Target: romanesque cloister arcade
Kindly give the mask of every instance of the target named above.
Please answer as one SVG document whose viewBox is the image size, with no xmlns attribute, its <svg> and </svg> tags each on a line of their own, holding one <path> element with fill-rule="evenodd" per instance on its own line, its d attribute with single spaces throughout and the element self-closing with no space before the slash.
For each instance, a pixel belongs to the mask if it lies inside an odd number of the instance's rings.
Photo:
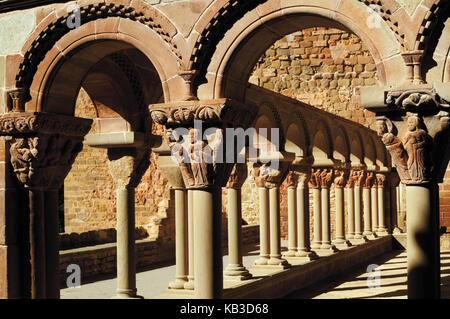
<svg viewBox="0 0 450 319">
<path fill-rule="evenodd" d="M 176 273 L 168 288 L 184 298 L 252 297 L 264 295 L 264 274 L 281 272 L 279 281 L 293 280 L 306 265 L 340 254 L 344 260 L 389 246 L 397 221 L 398 182 L 406 184 L 408 259 L 408 294 L 409 298 L 439 297 L 439 188 L 448 164 L 448 43 L 447 2 L 438 0 L 406 1 L 247 0 L 179 1 L 164 3 L 139 0 L 85 0 L 51 4 L 38 1 L 7 1 L 0 6 L 0 26 L 16 14 L 32 15 L 32 24 L 6 47 L 1 47 L 1 109 L 0 122 L 2 205 L 0 212 L 0 297 L 5 298 L 59 298 L 58 192 L 84 145 L 106 150 L 109 172 L 114 182 L 117 238 L 117 298 L 136 298 L 135 213 L 135 191 L 148 167 L 156 164 L 168 182 L 174 195 Z M 357 36 L 367 48 L 374 63 L 378 86 L 359 86 L 361 105 L 376 115 L 375 129 L 248 82 L 257 62 L 272 43 L 296 31 L 315 27 L 336 28 Z M 259 213 L 259 257 L 250 269 L 243 267 L 241 189 L 247 180 L 256 188 Z M 89 119 L 73 116 L 81 88 L 94 103 L 96 117 Z M 287 251 L 281 249 L 280 219 L 281 185 L 287 185 Z M 229 265 L 222 264 L 222 193 L 226 196 Z M 377 14 L 376 26 L 367 24 Z M 244 292 L 247 281 L 254 287 Z M 254 273 L 263 278 L 255 284 Z M 376 14 L 369 5 L 378 5 Z"/>
</svg>

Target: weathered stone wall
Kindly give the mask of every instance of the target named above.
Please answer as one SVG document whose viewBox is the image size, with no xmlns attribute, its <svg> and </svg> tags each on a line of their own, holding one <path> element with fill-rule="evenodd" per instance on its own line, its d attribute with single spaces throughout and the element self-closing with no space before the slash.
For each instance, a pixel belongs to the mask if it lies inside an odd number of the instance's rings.
<svg viewBox="0 0 450 319">
<path fill-rule="evenodd" d="M 443 184 L 442 182 L 439 186 L 440 192 L 440 224 L 441 226 L 445 226 L 447 227 L 447 231 L 450 232 L 450 164 L 444 176 Z"/>
<path fill-rule="evenodd" d="M 115 228 L 116 224 L 115 199 L 115 186 L 108 168 L 107 149 L 95 148 L 84 145 L 64 183 L 64 200 L 65 232 L 69 233 L 76 232 L 77 233 L 111 228 Z M 157 155 L 152 153 L 150 167 L 148 168 L 135 192 L 136 202 L 135 200 L 136 227 L 142 226 L 146 229 L 150 237 L 154 238 L 158 237 L 161 219 L 166 218 L 170 198 L 168 182 L 161 174 L 156 165 Z M 77 101 L 76 116 L 87 118 L 92 118 L 96 117 L 95 107 L 85 91 L 81 90 Z M 172 237 L 171 231 L 175 227 L 168 224 L 169 229 L 165 230 L 167 236 Z M 90 132 L 95 132 L 96 128 L 94 124 Z"/>
</svg>

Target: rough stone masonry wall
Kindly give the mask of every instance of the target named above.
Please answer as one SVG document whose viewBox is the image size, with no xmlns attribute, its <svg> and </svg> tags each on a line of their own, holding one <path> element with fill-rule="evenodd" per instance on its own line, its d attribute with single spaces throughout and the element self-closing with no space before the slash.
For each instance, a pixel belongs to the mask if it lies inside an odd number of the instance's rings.
<svg viewBox="0 0 450 319">
<path fill-rule="evenodd" d="M 64 183 L 64 204 L 65 232 L 70 233 L 74 232 L 79 233 L 97 230 L 115 228 L 116 224 L 115 197 L 115 188 L 113 180 L 108 169 L 106 149 L 95 148 L 84 145 Z M 151 154 L 151 166 L 148 168 L 135 192 L 136 227 L 142 227 L 147 230 L 149 237 L 155 238 L 163 234 L 159 232 L 162 220 L 174 217 L 168 209 L 170 196 L 168 183 L 156 166 L 156 154 Z M 95 107 L 85 91 L 81 90 L 77 101 L 76 112 L 75 116 L 90 118 L 96 117 Z M 168 221 L 163 230 L 165 240 L 173 240 L 174 223 Z M 90 131 L 95 132 L 95 124 Z"/>
<path fill-rule="evenodd" d="M 259 60 L 249 80 L 251 83 L 304 102 L 326 111 L 354 121 L 371 128 L 375 129 L 374 114 L 365 110 L 359 102 L 359 87 L 364 86 L 378 85 L 376 65 L 368 49 L 356 35 L 341 30 L 330 28 L 309 28 L 288 35 L 273 44 Z M 285 182 L 280 189 L 281 199 L 281 234 L 287 240 L 287 190 Z M 252 201 L 249 208 L 244 201 L 243 206 L 244 218 L 255 220 L 257 211 L 253 211 L 255 205 Z M 330 190 L 331 200 L 331 229 L 334 234 L 334 187 Z M 250 192 L 251 183 L 245 183 L 243 193 Z M 311 217 L 311 231 L 313 231 L 312 224 L 313 220 Z M 312 215 L 312 204 L 310 210 Z M 312 203 L 312 193 L 310 197 Z"/>
</svg>

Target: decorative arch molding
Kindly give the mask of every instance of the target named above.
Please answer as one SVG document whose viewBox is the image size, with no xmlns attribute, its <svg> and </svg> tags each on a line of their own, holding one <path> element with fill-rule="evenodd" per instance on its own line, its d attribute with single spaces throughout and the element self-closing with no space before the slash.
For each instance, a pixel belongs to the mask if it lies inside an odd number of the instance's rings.
<svg viewBox="0 0 450 319">
<path fill-rule="evenodd" d="M 370 15 L 365 5 L 356 0 L 335 2 L 325 0 L 309 1 L 304 0 L 292 1 L 268 0 L 245 14 L 238 22 L 231 26 L 222 24 L 220 20 L 213 21 L 214 29 L 208 29 L 209 21 L 214 15 L 210 10 L 214 10 L 218 14 L 225 14 L 218 9 L 220 4 L 210 7 L 200 18 L 195 27 L 199 34 L 191 56 L 191 61 L 196 61 L 189 66 L 197 72 L 195 85 L 205 96 L 201 98 L 216 98 L 226 95 L 221 92 L 228 64 L 245 43 L 260 30 L 265 29 L 273 34 L 274 41 L 303 27 L 293 20 L 293 17 L 302 17 L 302 21 L 308 21 L 307 17 L 317 17 L 328 21 L 328 25 L 343 28 L 352 32 L 359 36 L 368 47 L 377 64 L 380 81 L 387 84 L 398 82 L 403 78 L 406 71 L 396 72 L 389 72 L 390 67 L 394 65 L 398 66 L 399 62 L 403 62 L 400 56 L 401 47 L 390 28 L 384 22 L 380 27 L 368 31 L 362 20 Z M 200 83 L 208 88 L 199 88 Z M 212 46 L 214 53 L 207 49 Z M 210 51 L 209 56 L 202 51 Z M 257 52 L 262 54 L 264 50 Z M 244 77 L 247 75 L 238 73 Z M 205 32 L 201 31 L 204 26 Z M 220 36 L 215 33 L 219 32 Z"/>
<path fill-rule="evenodd" d="M 268 102 L 264 102 L 260 105 L 259 109 L 255 122 L 256 123 L 259 117 L 264 116 L 265 116 L 272 121 L 271 122 L 272 128 L 278 128 L 279 130 L 279 139 L 280 139 L 279 143 L 280 149 L 283 149 L 286 141 L 284 131 L 283 124 L 280 115 L 277 110 L 275 106 Z"/>
<path fill-rule="evenodd" d="M 290 121 L 282 124 L 285 128 L 285 133 L 284 133 L 286 141 L 286 147 L 290 142 L 295 148 L 299 148 L 303 152 L 303 156 L 309 156 L 311 153 L 311 148 L 310 135 L 308 131 L 307 126 L 302 114 L 298 111 L 295 111 Z M 291 126 L 297 128 L 297 136 L 290 136 L 290 130 Z M 290 151 L 287 146 L 286 151 Z"/>
<path fill-rule="evenodd" d="M 322 152 L 326 153 L 326 154 L 328 158 L 332 158 L 333 148 L 333 141 L 331 133 L 329 127 L 325 121 L 323 120 L 317 120 L 319 121 L 315 122 L 314 123 L 315 128 L 311 131 L 315 133 L 312 134 L 313 137 L 311 145 L 312 150 L 312 154 L 314 157 L 314 155 L 313 151 L 316 146 L 317 140 L 320 135 L 322 135 L 326 144 L 326 149 L 321 149 Z"/>
<path fill-rule="evenodd" d="M 345 129 L 341 126 L 340 126 L 333 132 L 335 132 L 333 140 L 333 149 L 335 153 L 337 151 L 344 157 L 345 161 L 349 161 L 350 157 L 350 145 L 348 135 Z M 343 146 L 342 144 L 343 149 L 342 150 L 338 150 L 339 143 L 339 140 L 342 140 Z M 334 153 L 333 156 L 335 158 Z"/>
<path fill-rule="evenodd" d="M 361 136 L 360 135 L 357 131 L 353 131 L 351 134 L 350 151 L 350 159 L 353 165 L 354 164 L 364 164 L 365 151 Z"/>
<path fill-rule="evenodd" d="M 80 28 L 94 22 L 98 21 L 98 25 L 102 24 L 103 32 L 119 33 L 118 28 L 118 20 L 108 25 L 105 21 L 112 18 L 129 20 L 140 24 L 149 29 L 149 32 L 154 32 L 160 40 L 161 45 L 166 46 L 167 55 L 174 57 L 173 58 L 179 66 L 181 62 L 181 55 L 175 43 L 171 40 L 177 33 L 176 27 L 164 16 L 152 6 L 139 2 L 137 7 L 130 7 L 130 1 L 115 0 L 107 2 L 96 0 L 85 4 L 80 7 L 81 19 L 82 24 L 79 28 L 72 29 L 67 26 L 67 20 L 72 13 L 68 11 L 66 6 L 56 11 L 54 11 L 41 21 L 24 45 L 21 51 L 23 59 L 18 66 L 18 71 L 15 78 L 15 82 L 16 88 L 20 88 L 28 92 L 38 68 L 39 64 L 44 60 L 46 56 L 54 47 L 58 41 L 68 34 L 80 34 Z M 96 31 L 94 28 L 94 35 Z"/>
<path fill-rule="evenodd" d="M 364 153 L 364 161 L 366 165 L 377 165 L 377 149 L 373 140 L 371 136 L 367 135 L 364 138 L 364 146 L 365 144 Z M 366 161 L 370 161 L 369 163 Z"/>
</svg>

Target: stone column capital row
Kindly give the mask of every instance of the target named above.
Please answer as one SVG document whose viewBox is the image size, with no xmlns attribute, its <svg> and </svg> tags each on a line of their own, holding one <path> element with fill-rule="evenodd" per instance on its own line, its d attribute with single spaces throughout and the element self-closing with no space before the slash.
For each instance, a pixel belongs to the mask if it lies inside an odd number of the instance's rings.
<svg viewBox="0 0 450 319">
<path fill-rule="evenodd" d="M 9 158 L 15 174 L 22 187 L 29 189 L 57 189 L 61 186 L 77 155 L 83 147 L 83 139 L 90 129 L 92 120 L 56 114 L 35 112 L 15 112 L 0 115 L 0 136 L 6 136 L 9 144 Z"/>
<path fill-rule="evenodd" d="M 330 188 L 334 180 L 334 169 L 331 167 L 313 167 L 311 170 L 311 176 L 309 182 L 309 186 L 314 189 L 326 189 Z"/>
</svg>

